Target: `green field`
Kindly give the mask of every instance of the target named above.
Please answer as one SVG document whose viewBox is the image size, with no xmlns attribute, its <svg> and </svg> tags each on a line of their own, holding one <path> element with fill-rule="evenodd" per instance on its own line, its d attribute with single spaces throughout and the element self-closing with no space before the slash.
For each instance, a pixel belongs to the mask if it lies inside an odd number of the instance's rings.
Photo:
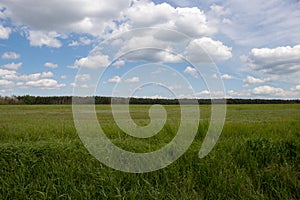
<svg viewBox="0 0 300 200">
<path fill-rule="evenodd" d="M 81 142 L 74 126 L 71 106 L 61 106 L 57 105 L 49 106 L 0 106 L 0 199 L 300 199 L 300 104 L 292 105 L 228 105 L 226 122 L 221 136 L 217 144 L 208 156 L 203 159 L 198 159 L 198 154 L 209 124 L 210 106 L 200 106 L 201 116 L 198 132 L 195 140 L 187 152 L 175 162 L 162 170 L 141 174 L 131 174 L 114 170 L 102 164 L 89 154 Z M 113 143 L 125 149 L 135 152 L 149 152 L 162 147 L 172 140 L 179 125 L 179 106 L 165 106 L 168 112 L 167 123 L 161 132 L 152 138 L 148 139 L 138 139 L 130 137 L 121 131 L 114 122 L 109 105 L 100 105 L 96 107 L 99 122 Z M 131 106 L 131 115 L 137 124 L 144 125 L 150 122 L 147 112 L 148 106 L 136 106 Z"/>
</svg>

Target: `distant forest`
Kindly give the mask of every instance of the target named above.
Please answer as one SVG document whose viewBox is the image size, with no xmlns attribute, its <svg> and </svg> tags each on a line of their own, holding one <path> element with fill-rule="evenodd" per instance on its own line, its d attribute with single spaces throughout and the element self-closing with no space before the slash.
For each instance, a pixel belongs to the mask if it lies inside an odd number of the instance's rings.
<svg viewBox="0 0 300 200">
<path fill-rule="evenodd" d="M 35 96 L 26 95 L 22 96 L 18 96 L 4 97 L 0 96 L 0 104 L 5 105 L 40 105 L 63 104 L 68 105 L 72 104 L 72 96 Z M 149 104 L 176 105 L 180 102 L 176 99 L 158 99 L 136 98 L 113 98 L 114 103 L 123 104 L 129 101 L 131 105 L 132 104 Z M 271 99 L 226 99 L 227 104 L 300 104 L 300 99 L 291 100 Z M 85 104 L 95 103 L 96 104 L 111 104 L 112 100 L 112 97 L 106 97 L 97 96 L 93 97 L 78 97 L 78 102 Z M 211 99 L 197 99 L 199 104 L 211 104 Z M 190 104 L 194 102 L 194 100 L 188 99 L 179 100 L 185 104 Z M 217 99 L 213 102 L 224 102 L 224 99 Z"/>
</svg>

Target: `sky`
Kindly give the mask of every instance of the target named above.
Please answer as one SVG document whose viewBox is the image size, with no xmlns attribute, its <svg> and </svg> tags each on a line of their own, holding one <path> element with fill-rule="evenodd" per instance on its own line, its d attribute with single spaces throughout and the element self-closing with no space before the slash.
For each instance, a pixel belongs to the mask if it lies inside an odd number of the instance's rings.
<svg viewBox="0 0 300 200">
<path fill-rule="evenodd" d="M 75 95 L 128 96 L 158 98 L 207 98 L 222 97 L 231 98 L 300 99 L 300 2 L 295 0 L 244 1 L 198 0 L 169 0 L 165 1 L 135 0 L 112 0 L 108 1 L 98 0 L 52 0 L 48 1 L 38 0 L 1 0 L 0 5 L 0 96 L 23 95 L 54 96 Z"/>
</svg>

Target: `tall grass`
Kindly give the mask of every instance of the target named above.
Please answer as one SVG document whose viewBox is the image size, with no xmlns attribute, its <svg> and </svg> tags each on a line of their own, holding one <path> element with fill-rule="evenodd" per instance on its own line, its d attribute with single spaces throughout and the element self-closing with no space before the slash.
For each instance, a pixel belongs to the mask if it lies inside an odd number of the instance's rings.
<svg viewBox="0 0 300 200">
<path fill-rule="evenodd" d="M 184 155 L 168 167 L 158 171 L 142 174 L 132 174 L 120 172 L 109 168 L 102 164 L 89 154 L 82 144 L 77 134 L 73 123 L 71 106 L 0 106 L 0 199 L 168 199 L 300 199 L 300 105 L 229 105 L 226 122 L 221 136 L 217 144 L 211 153 L 203 159 L 198 159 L 198 152 L 200 148 L 209 124 L 210 106 L 200 106 L 201 114 L 201 120 L 195 141 Z M 163 130 L 153 138 L 147 139 L 136 139 L 127 135 L 119 129 L 113 120 L 109 106 L 100 105 L 96 107 L 100 124 L 104 129 L 109 138 L 120 147 L 136 152 L 148 152 L 162 147 L 172 139 L 176 132 L 180 118 L 178 106 L 166 106 L 169 115 L 167 123 Z M 131 115 L 138 124 L 144 125 L 150 122 L 147 113 L 148 106 L 133 106 Z"/>
</svg>

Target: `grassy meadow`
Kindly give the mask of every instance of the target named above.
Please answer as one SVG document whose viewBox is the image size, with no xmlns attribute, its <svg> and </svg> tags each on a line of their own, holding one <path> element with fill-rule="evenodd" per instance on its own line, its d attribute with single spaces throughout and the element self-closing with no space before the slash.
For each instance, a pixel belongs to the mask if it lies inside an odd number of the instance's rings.
<svg viewBox="0 0 300 200">
<path fill-rule="evenodd" d="M 300 104 L 289 105 L 228 105 L 226 121 L 222 134 L 217 144 L 208 156 L 202 159 L 198 159 L 198 153 L 208 128 L 210 115 L 210 105 L 200 105 L 201 117 L 197 136 L 187 152 L 175 162 L 162 170 L 141 174 L 131 174 L 114 170 L 102 164 L 89 154 L 79 139 L 73 122 L 72 109 L 71 105 L 31 105 L 10 105 L 0 106 L 0 199 L 300 199 Z M 176 133 L 180 120 L 180 110 L 178 106 L 165 106 L 168 113 L 168 118 L 165 126 L 155 137 L 148 139 L 136 139 L 122 132 L 115 123 L 109 105 L 96 105 L 99 122 L 112 142 L 124 149 L 136 152 L 149 152 L 160 148 L 170 142 Z M 137 124 L 144 125 L 150 122 L 147 112 L 149 106 L 143 105 L 132 105 L 130 114 Z"/>
</svg>

